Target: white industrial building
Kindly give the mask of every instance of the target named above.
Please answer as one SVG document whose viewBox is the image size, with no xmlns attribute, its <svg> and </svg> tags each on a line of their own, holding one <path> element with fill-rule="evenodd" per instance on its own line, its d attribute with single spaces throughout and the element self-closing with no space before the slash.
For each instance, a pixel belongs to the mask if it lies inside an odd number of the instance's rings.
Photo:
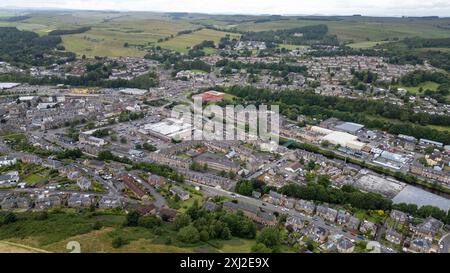
<svg viewBox="0 0 450 273">
<path fill-rule="evenodd" d="M 159 138 L 164 140 L 179 139 L 189 139 L 192 135 L 193 126 L 192 125 L 181 120 L 172 118 L 167 119 L 157 123 L 145 125 L 139 132 L 146 134 L 152 135 Z"/>
<path fill-rule="evenodd" d="M 0 157 L 0 167 L 5 166 L 9 166 L 13 165 L 17 163 L 17 159 L 12 157 L 4 156 L 5 157 Z"/>
<path fill-rule="evenodd" d="M 0 83 L 0 90 L 6 89 L 10 89 L 16 87 L 20 85 L 20 83 L 11 83 L 3 82 L 5 83 Z"/>
<path fill-rule="evenodd" d="M 120 93 L 128 95 L 134 95 L 141 96 L 146 94 L 147 92 L 148 94 L 148 90 L 143 89 L 129 88 L 124 88 L 119 91 Z"/>
<path fill-rule="evenodd" d="M 354 135 L 344 132 L 335 131 L 321 127 L 313 126 L 312 128 L 311 126 L 311 131 L 317 132 L 317 133 L 325 135 L 321 140 L 323 141 L 327 141 L 333 145 L 337 145 L 359 151 L 363 149 L 366 144 L 362 142 L 358 141 L 358 137 Z"/>
</svg>

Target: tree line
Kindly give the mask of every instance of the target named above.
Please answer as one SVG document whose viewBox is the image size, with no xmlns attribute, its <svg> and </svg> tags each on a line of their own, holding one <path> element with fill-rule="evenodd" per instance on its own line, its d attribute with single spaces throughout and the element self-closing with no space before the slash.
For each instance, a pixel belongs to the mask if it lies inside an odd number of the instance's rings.
<svg viewBox="0 0 450 273">
<path fill-rule="evenodd" d="M 76 59 L 74 53 L 57 51 L 54 49 L 63 49 L 59 45 L 62 41 L 60 36 L 40 36 L 36 33 L 29 31 L 21 31 L 14 27 L 0 27 L 0 61 L 6 62 L 21 66 L 33 65 L 34 66 L 46 66 L 55 63 L 62 63 Z"/>
<path fill-rule="evenodd" d="M 322 44 L 330 44 L 337 45 L 338 41 L 336 36 L 328 35 L 328 25 L 313 25 L 311 26 L 307 26 L 295 28 L 276 30 L 272 30 L 256 32 L 247 32 L 242 35 L 241 39 L 245 41 L 260 41 L 268 43 L 278 44 L 282 43 L 287 44 L 303 44 L 307 43 L 310 44 L 318 42 Z"/>
<path fill-rule="evenodd" d="M 450 144 L 450 136 L 447 132 L 436 130 L 425 125 L 431 125 L 450 126 L 450 117 L 446 115 L 433 115 L 426 113 L 415 113 L 410 105 L 403 106 L 393 105 L 387 102 L 364 99 L 356 99 L 328 96 L 323 96 L 310 92 L 294 90 L 288 90 L 281 92 L 273 92 L 267 89 L 260 89 L 250 86 L 234 86 L 229 88 L 217 87 L 218 89 L 244 99 L 251 102 L 268 103 L 272 103 L 277 102 L 280 106 L 281 113 L 288 112 L 292 114 L 291 118 L 295 118 L 299 115 L 304 115 L 317 117 L 323 119 L 334 117 L 342 120 L 362 123 L 371 128 L 380 129 L 388 132 L 392 134 L 402 134 L 409 135 L 419 138 L 424 138 Z M 377 117 L 382 117 L 386 119 L 377 119 Z"/>
</svg>

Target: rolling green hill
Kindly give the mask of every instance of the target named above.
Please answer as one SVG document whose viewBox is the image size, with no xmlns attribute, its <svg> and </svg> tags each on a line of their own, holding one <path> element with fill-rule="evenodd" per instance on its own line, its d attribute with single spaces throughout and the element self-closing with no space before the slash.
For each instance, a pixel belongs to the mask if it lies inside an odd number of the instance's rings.
<svg viewBox="0 0 450 273">
<path fill-rule="evenodd" d="M 399 40 L 408 37 L 437 38 L 450 38 L 450 18 L 386 18 L 351 16 L 329 17 L 320 17 L 308 16 L 298 17 L 230 15 L 186 14 L 175 14 L 143 12 L 61 11 L 45 11 L 26 13 L 0 11 L 0 26 L 13 26 L 23 30 L 33 31 L 42 36 L 54 30 L 66 30 L 90 27 L 91 29 L 84 33 L 63 36 L 63 44 L 67 50 L 89 57 L 98 56 L 144 56 L 143 52 L 137 49 L 136 46 L 162 45 L 162 47 L 182 52 L 187 52 L 187 48 L 206 39 L 217 41 L 229 32 L 237 32 L 241 33 L 298 28 L 307 26 L 324 24 L 328 26 L 330 35 L 336 35 L 339 41 L 351 44 L 354 48 L 370 48 L 382 43 Z M 176 36 L 179 31 L 192 30 L 205 27 L 209 28 L 187 35 Z M 168 40 L 158 44 L 159 39 Z M 125 42 L 132 46 L 124 47 Z"/>
</svg>

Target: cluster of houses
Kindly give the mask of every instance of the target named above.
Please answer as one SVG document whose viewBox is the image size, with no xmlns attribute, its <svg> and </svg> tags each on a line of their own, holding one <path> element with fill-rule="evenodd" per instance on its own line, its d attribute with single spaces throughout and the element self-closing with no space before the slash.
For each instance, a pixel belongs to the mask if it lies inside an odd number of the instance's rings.
<svg viewBox="0 0 450 273">
<path fill-rule="evenodd" d="M 343 122 L 335 118 L 331 118 L 321 122 L 319 126 L 308 126 L 300 128 L 294 124 L 287 122 L 284 123 L 280 131 L 282 136 L 319 145 L 330 144 L 334 145 L 339 153 L 345 154 L 361 160 L 370 161 L 377 165 L 391 169 L 395 171 L 407 171 L 424 179 L 437 182 L 448 187 L 450 184 L 450 147 L 446 146 L 442 143 L 425 139 L 417 139 L 411 136 L 403 135 L 397 136 L 374 130 L 364 129 L 364 125 L 347 122 Z M 422 158 L 421 154 L 430 147 L 435 149 L 432 154 L 425 154 Z M 332 160 L 326 159 L 320 161 L 335 164 Z M 418 159 L 422 159 L 424 163 Z"/>
<path fill-rule="evenodd" d="M 207 166 L 208 169 L 218 172 L 235 173 L 239 173 L 242 167 L 232 159 L 234 157 L 251 162 L 253 157 L 252 152 L 235 141 L 228 142 L 196 141 L 186 141 L 179 144 L 158 151 L 149 155 L 150 159 L 154 161 L 166 164 L 177 169 L 180 173 L 184 175 L 186 179 L 194 182 L 211 186 L 219 186 L 225 189 L 231 189 L 235 181 L 219 176 L 213 173 L 205 172 L 200 173 L 189 168 L 195 163 L 202 167 Z M 185 153 L 188 156 L 183 157 L 178 155 Z M 220 155 L 217 153 L 226 153 L 226 156 Z"/>
<path fill-rule="evenodd" d="M 274 226 L 277 224 L 277 220 L 273 213 L 266 211 L 259 207 L 249 203 L 233 201 L 227 201 L 222 204 L 224 209 L 232 212 L 241 211 L 249 218 L 255 222 L 265 226 Z"/>
<path fill-rule="evenodd" d="M 22 210 L 29 210 L 33 209 L 38 210 L 67 207 L 72 208 L 87 208 L 94 206 L 103 209 L 110 209 L 124 206 L 125 204 L 123 199 L 111 196 L 79 193 L 62 193 L 43 191 L 42 191 L 27 195 L 16 193 L 8 193 L 0 195 L 0 208 L 3 210 L 13 210 L 17 209 Z"/>
</svg>

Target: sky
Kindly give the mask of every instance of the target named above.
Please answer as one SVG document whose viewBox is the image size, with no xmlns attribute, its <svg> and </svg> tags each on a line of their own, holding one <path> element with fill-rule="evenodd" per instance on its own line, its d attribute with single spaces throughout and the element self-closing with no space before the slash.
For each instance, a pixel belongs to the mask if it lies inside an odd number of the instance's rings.
<svg viewBox="0 0 450 273">
<path fill-rule="evenodd" d="M 432 16 L 450 17 L 450 0 L 444 0 L 326 0 L 0 0 L 0 7 L 43 8 L 83 9 L 98 10 L 143 11 L 178 12 L 194 12 L 220 14 L 265 14 L 296 15 L 347 15 L 360 14 L 370 16 Z"/>
</svg>

